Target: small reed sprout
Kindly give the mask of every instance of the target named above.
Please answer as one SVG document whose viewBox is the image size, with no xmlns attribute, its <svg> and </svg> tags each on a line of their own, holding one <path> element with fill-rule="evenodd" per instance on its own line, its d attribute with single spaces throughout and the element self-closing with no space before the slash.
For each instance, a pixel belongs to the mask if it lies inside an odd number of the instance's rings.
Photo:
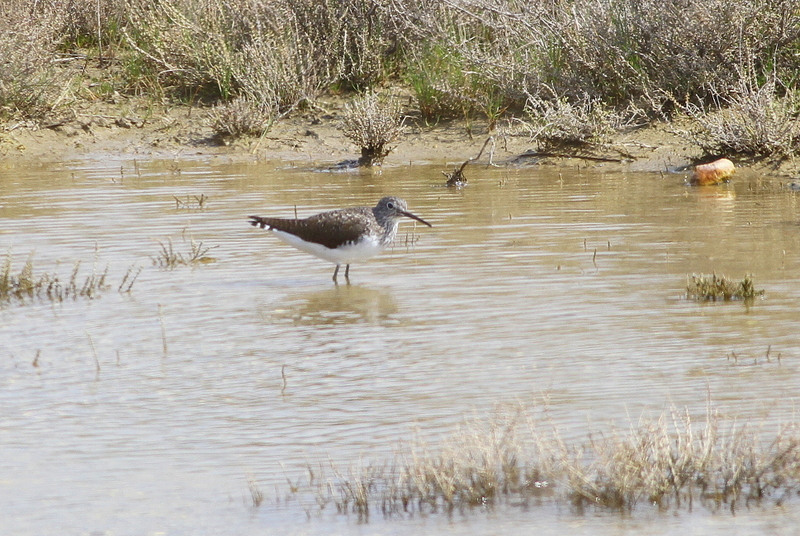
<svg viewBox="0 0 800 536">
<path fill-rule="evenodd" d="M 687 410 L 672 408 L 656 419 L 635 424 L 625 431 L 613 429 L 573 444 L 566 442 L 552 423 L 542 426 L 527 417 L 523 410 L 501 411 L 489 419 L 469 422 L 434 450 L 418 439 L 395 454 L 391 460 L 360 462 L 342 471 L 333 464 L 308 473 L 305 481 L 294 484 L 290 494 L 303 501 L 317 503 L 320 513 L 333 504 L 338 514 L 354 514 L 363 522 L 375 513 L 385 516 L 463 512 L 471 508 L 506 504 L 526 507 L 546 501 L 568 504 L 579 510 L 590 508 L 629 512 L 645 505 L 663 510 L 693 509 L 697 503 L 713 511 L 765 504 L 780 505 L 800 491 L 800 431 L 795 425 L 783 427 L 765 441 L 749 424 L 725 424 L 717 411 L 709 407 L 704 419 L 697 423 Z"/>
<path fill-rule="evenodd" d="M 711 275 L 691 275 L 688 280 L 687 287 L 687 297 L 697 300 L 708 301 L 751 300 L 764 294 L 764 290 L 756 290 L 753 282 L 752 275 L 747 274 L 741 282 L 735 282 L 723 275 L 719 276 L 715 273 Z"/>
<path fill-rule="evenodd" d="M 173 197 L 176 203 L 176 209 L 195 210 L 200 210 L 204 209 L 209 198 L 202 193 L 199 195 L 191 195 L 187 194 L 184 199 L 174 196 Z"/>
<path fill-rule="evenodd" d="M 403 130 L 404 119 L 401 114 L 399 100 L 395 98 L 384 98 L 373 92 L 368 92 L 361 96 L 356 98 L 345 106 L 345 114 L 341 129 L 346 137 L 361 148 L 361 156 L 358 161 L 359 166 L 367 167 L 381 164 L 383 160 L 390 152 L 388 145 L 399 137 Z"/>
<path fill-rule="evenodd" d="M 252 476 L 248 478 L 248 486 L 250 493 L 253 507 L 257 507 L 260 506 L 264 499 L 264 496 L 255 479 Z"/>
</svg>

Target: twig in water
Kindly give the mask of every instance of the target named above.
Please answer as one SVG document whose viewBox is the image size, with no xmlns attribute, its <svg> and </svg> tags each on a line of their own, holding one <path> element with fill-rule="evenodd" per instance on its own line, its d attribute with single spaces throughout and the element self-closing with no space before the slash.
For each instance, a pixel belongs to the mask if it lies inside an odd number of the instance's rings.
<svg viewBox="0 0 800 536">
<path fill-rule="evenodd" d="M 455 169 L 452 173 L 442 172 L 447 178 L 447 186 L 459 186 L 465 184 L 467 181 L 464 171 L 465 167 L 470 163 L 480 158 L 483 152 L 490 141 L 492 142 L 492 148 L 490 152 L 489 164 L 493 165 L 492 161 L 495 144 L 494 140 L 494 136 L 489 136 L 484 143 L 478 155 L 465 161 L 460 167 Z"/>
<path fill-rule="evenodd" d="M 87 331 L 86 330 L 86 334 L 90 344 L 96 365 L 96 371 L 99 375 L 100 369 L 100 365 L 95 346 L 92 338 L 89 332 Z"/>
<path fill-rule="evenodd" d="M 162 338 L 162 345 L 164 357 L 167 357 L 168 353 L 168 349 L 165 328 L 163 319 L 162 306 L 161 304 L 158 304 L 158 312 Z"/>
</svg>

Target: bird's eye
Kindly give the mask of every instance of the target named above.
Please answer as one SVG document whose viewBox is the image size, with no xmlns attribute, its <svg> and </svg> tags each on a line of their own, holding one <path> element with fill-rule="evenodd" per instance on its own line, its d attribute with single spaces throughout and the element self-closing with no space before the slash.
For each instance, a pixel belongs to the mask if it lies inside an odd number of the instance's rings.
<svg viewBox="0 0 800 536">
<path fill-rule="evenodd" d="M 395 208 L 394 204 L 393 202 L 389 202 L 388 204 L 387 202 L 387 207 L 391 209 Z"/>
</svg>

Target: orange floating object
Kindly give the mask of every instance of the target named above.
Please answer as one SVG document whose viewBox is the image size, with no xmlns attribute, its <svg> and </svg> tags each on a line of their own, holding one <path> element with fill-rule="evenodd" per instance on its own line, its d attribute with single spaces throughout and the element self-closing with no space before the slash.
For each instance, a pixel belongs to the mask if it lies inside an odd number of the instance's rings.
<svg viewBox="0 0 800 536">
<path fill-rule="evenodd" d="M 728 180 L 734 173 L 736 168 L 731 160 L 723 158 L 713 162 L 696 166 L 690 180 L 691 184 L 696 185 L 715 185 Z"/>
</svg>

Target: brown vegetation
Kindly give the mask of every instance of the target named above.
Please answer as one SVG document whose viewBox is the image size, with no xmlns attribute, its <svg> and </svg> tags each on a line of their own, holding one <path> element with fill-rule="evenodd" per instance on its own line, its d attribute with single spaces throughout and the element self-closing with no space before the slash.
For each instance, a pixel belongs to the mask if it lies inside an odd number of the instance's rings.
<svg viewBox="0 0 800 536">
<path fill-rule="evenodd" d="M 8 0 L 0 5 L 0 117 L 46 126 L 70 111 L 76 103 L 144 94 L 155 103 L 184 102 L 206 106 L 216 104 L 210 120 L 219 136 L 260 135 L 289 111 L 313 106 L 324 91 L 371 91 L 387 83 L 406 85 L 413 93 L 418 118 L 429 123 L 446 117 L 485 118 L 491 131 L 503 117 L 529 124 L 529 134 L 546 147 L 555 143 L 602 143 L 613 131 L 686 111 L 696 126 L 686 131 L 687 138 L 707 153 L 740 153 L 758 158 L 782 157 L 798 153 L 796 81 L 800 70 L 800 0 L 769 2 L 762 0 L 702 0 L 686 3 L 646 1 L 560 1 L 533 5 L 501 0 L 416 1 L 250 0 L 77 0 Z"/>
<path fill-rule="evenodd" d="M 740 282 L 735 282 L 724 276 L 719 276 L 715 273 L 709 276 L 705 275 L 691 275 L 687 285 L 687 296 L 692 299 L 708 301 L 751 300 L 764 294 L 764 290 L 756 290 L 751 275 L 746 275 L 744 279 Z"/>
<path fill-rule="evenodd" d="M 357 164 L 365 167 L 380 165 L 391 149 L 387 146 L 399 137 L 403 129 L 403 119 L 401 115 L 399 102 L 397 98 L 382 98 L 373 92 L 369 92 L 354 99 L 345 106 L 345 116 L 341 128 L 346 137 L 361 148 L 361 155 Z"/>
<path fill-rule="evenodd" d="M 418 440 L 398 452 L 393 459 L 357 465 L 342 471 L 334 465 L 308 468 L 307 479 L 292 483 L 291 496 L 315 506 L 306 506 L 309 515 L 333 505 L 338 513 L 354 514 L 364 521 L 372 514 L 401 515 L 462 511 L 471 507 L 510 504 L 528 506 L 544 501 L 566 502 L 579 509 L 590 508 L 631 511 L 642 505 L 664 509 L 692 508 L 700 504 L 716 510 L 764 503 L 782 504 L 800 488 L 800 434 L 795 427 L 785 427 L 766 441 L 748 424 L 727 424 L 712 407 L 701 422 L 696 422 L 687 411 L 673 409 L 655 420 L 636 423 L 625 431 L 615 430 L 591 436 L 580 444 L 566 443 L 552 424 L 534 422 L 521 411 L 501 411 L 491 420 L 470 422 L 434 450 Z"/>
<path fill-rule="evenodd" d="M 161 268 L 172 269 L 181 265 L 195 266 L 193 265 L 212 263 L 217 260 L 207 254 L 213 247 L 204 247 L 202 242 L 197 242 L 191 238 L 189 242 L 189 251 L 185 254 L 175 251 L 171 238 L 165 243 L 158 240 L 159 250 L 157 254 L 151 258 L 153 265 Z"/>
<path fill-rule="evenodd" d="M 0 269 L 0 306 L 14 301 L 25 303 L 37 299 L 61 302 L 67 299 L 86 298 L 94 298 L 109 287 L 107 281 L 108 267 L 101 274 L 93 267 L 92 272 L 81 281 L 78 276 L 81 265 L 80 261 L 76 262 L 68 280 L 62 280 L 56 272 L 35 275 L 32 254 L 27 260 L 18 274 L 14 273 L 12 256 L 8 254 L 5 261 Z M 117 289 L 121 292 L 130 292 L 140 270 L 136 272 L 131 266 Z"/>
</svg>

